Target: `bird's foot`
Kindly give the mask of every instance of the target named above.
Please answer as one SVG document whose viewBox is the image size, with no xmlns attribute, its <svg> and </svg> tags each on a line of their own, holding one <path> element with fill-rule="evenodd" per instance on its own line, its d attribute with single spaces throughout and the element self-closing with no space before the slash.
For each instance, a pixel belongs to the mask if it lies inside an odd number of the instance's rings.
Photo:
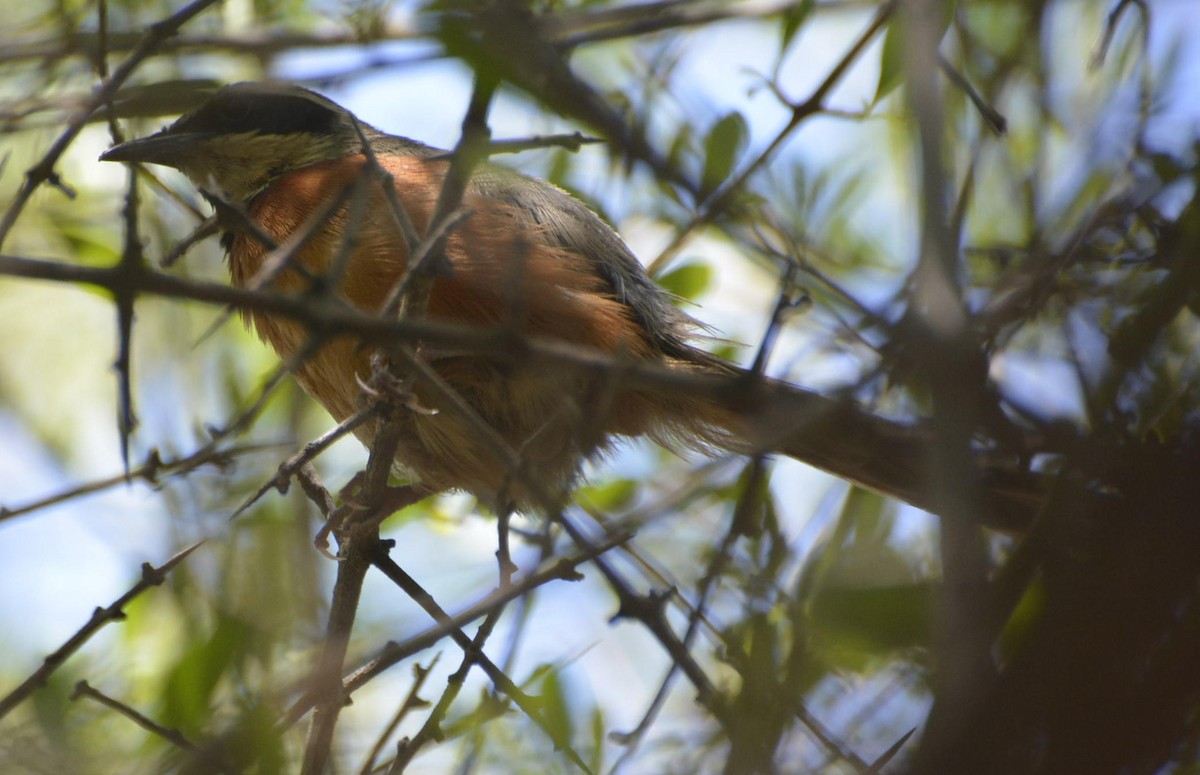
<svg viewBox="0 0 1200 775">
<path fill-rule="evenodd" d="M 339 492 L 340 505 L 329 517 L 314 538 L 314 546 L 325 556 L 339 561 L 343 557 L 330 551 L 329 535 L 338 536 L 339 545 L 345 545 L 344 538 L 354 532 L 377 529 L 382 522 L 397 512 L 428 497 L 431 493 L 418 485 L 386 486 L 370 500 L 363 499 L 362 489 L 364 472 L 359 472 Z"/>
<path fill-rule="evenodd" d="M 356 374 L 355 379 L 364 394 L 377 401 L 403 407 L 417 414 L 431 416 L 438 414 L 438 410 L 423 406 L 417 397 L 410 376 L 400 374 L 390 366 L 387 359 L 383 354 L 377 352 L 371 357 L 372 373 L 369 379 L 364 381 Z"/>
</svg>

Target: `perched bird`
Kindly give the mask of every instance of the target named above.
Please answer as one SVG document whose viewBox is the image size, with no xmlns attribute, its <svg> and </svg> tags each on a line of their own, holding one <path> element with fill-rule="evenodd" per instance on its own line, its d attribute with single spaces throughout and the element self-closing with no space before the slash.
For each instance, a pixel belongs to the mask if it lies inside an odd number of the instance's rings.
<svg viewBox="0 0 1200 775">
<path fill-rule="evenodd" d="M 689 343 L 695 325 L 646 274 L 621 238 L 587 207 L 557 187 L 487 163 L 474 172 L 461 205 L 470 213 L 445 242 L 451 272 L 434 280 L 428 303 L 428 318 L 480 326 L 507 326 L 523 334 L 550 338 L 685 371 L 733 375 L 734 368 Z M 279 244 L 301 229 L 307 218 L 354 184 L 368 164 L 361 145 L 369 143 L 380 166 L 392 175 L 396 194 L 419 232 L 426 230 L 450 164 L 445 151 L 378 131 L 317 93 L 288 84 L 240 83 L 223 88 L 206 103 L 157 134 L 114 147 L 102 159 L 161 164 L 177 168 L 208 195 L 244 207 L 252 223 Z M 728 428 L 736 419 L 718 406 L 678 393 L 625 390 L 606 397 L 612 386 L 544 367 L 522 367 L 476 356 L 430 354 L 431 367 L 522 457 L 522 467 L 552 494 L 574 481 L 580 460 L 606 450 L 615 436 L 649 436 L 665 443 L 697 447 L 736 444 Z M 272 283 L 275 290 L 298 292 L 332 272 L 338 256 L 346 252 L 336 291 L 357 309 L 374 314 L 407 268 L 408 250 L 380 186 L 371 184 L 359 218 L 348 201 L 294 253 L 292 264 Z M 491 503 L 503 492 L 518 508 L 537 505 L 504 464 L 437 395 L 417 388 L 416 402 L 432 411 L 406 413 L 396 460 L 424 493 L 463 489 Z M 356 412 L 369 374 L 368 351 L 347 337 L 329 341 L 295 367 L 298 382 L 339 421 Z M 309 332 L 301 323 L 252 311 L 248 317 L 259 335 L 289 363 L 303 351 Z M 260 271 L 270 248 L 250 233 L 232 232 L 225 236 L 232 282 L 244 286 Z M 367 424 L 358 435 L 368 443 L 375 427 Z"/>
<path fill-rule="evenodd" d="M 261 274 L 271 240 L 281 244 L 303 233 L 285 268 L 269 281 L 273 291 L 299 293 L 323 283 L 360 311 L 376 314 L 406 269 L 410 253 L 383 187 L 373 178 L 358 204 L 344 193 L 368 172 L 373 158 L 392 177 L 394 193 L 420 234 L 428 227 L 450 163 L 445 151 L 374 129 L 322 95 L 290 84 L 241 83 L 224 87 L 200 107 L 154 135 L 115 146 L 101 160 L 161 164 L 179 169 L 210 198 L 242 208 L 254 228 L 230 228 L 224 237 L 233 283 L 245 287 Z M 744 373 L 694 345 L 698 327 L 647 275 L 623 240 L 589 208 L 556 186 L 485 162 L 473 171 L 461 205 L 470 215 L 450 232 L 444 248 L 450 271 L 433 279 L 426 314 L 430 320 L 508 329 L 690 374 L 730 376 Z M 423 354 L 434 371 L 519 454 L 523 475 L 557 498 L 577 479 L 580 461 L 605 452 L 617 437 L 647 436 L 671 447 L 757 449 L 746 410 L 688 393 L 623 387 L 619 377 L 598 380 L 564 368 L 535 367 L 482 356 L 432 350 Z M 928 486 L 909 428 L 880 421 L 841 402 L 796 390 L 782 390 L 805 409 L 794 430 L 775 428 L 769 443 L 810 463 L 928 507 Z M 467 490 L 487 503 L 537 509 L 539 500 L 439 394 L 417 385 L 415 402 L 430 411 L 403 412 L 396 466 L 412 478 L 411 499 L 446 490 Z M 357 411 L 370 373 L 369 352 L 350 337 L 334 338 L 308 353 L 309 329 L 293 320 L 252 310 L 246 316 L 257 332 L 294 370 L 299 383 L 340 422 Z M 369 444 L 376 426 L 367 423 L 355 433 Z M 308 219 L 331 208 L 323 224 Z"/>
</svg>

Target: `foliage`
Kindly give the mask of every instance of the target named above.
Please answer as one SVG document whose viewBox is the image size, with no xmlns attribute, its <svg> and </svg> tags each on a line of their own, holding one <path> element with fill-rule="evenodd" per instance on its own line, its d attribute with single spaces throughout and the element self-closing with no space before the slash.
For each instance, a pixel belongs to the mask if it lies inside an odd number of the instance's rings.
<svg viewBox="0 0 1200 775">
<path fill-rule="evenodd" d="M 53 638 L 19 643 L 20 620 L 8 626 L 0 765 L 5 772 L 310 772 L 341 770 L 499 772 L 1186 772 L 1196 769 L 1200 694 L 1196 500 L 1200 203 L 1194 130 L 1177 131 L 1190 99 L 1175 70 L 1195 47 L 1168 4 L 917 0 L 893 3 L 344 2 L 119 2 L 15 6 L 0 64 L 0 126 L 7 148 L 0 176 L 0 429 L 0 549 L 48 548 L 52 571 L 12 563 L 4 586 L 44 602 L 60 582 L 75 619 L 35 612 Z M 152 131 L 223 81 L 299 78 L 341 99 L 369 92 L 358 113 L 389 131 L 399 115 L 460 127 L 470 82 L 501 84 L 491 124 L 558 138 L 508 163 L 576 192 L 631 238 L 654 277 L 715 332 L 711 348 L 821 393 L 831 409 L 815 421 L 778 408 L 778 433 L 815 429 L 798 457 L 845 474 L 819 453 L 886 430 L 904 444 L 865 450 L 852 485 L 781 458 L 683 457 L 640 443 L 593 467 L 563 515 L 527 515 L 502 524 L 520 573 L 496 581 L 497 526 L 484 505 L 450 494 L 415 505 L 384 526 L 397 545 L 330 563 L 311 546 L 322 515 L 313 505 L 367 464 L 353 439 L 323 449 L 311 474 L 285 462 L 329 424 L 223 307 L 221 248 L 203 227 L 210 208 L 177 176 L 95 163 L 108 144 Z M 128 583 L 102 584 L 96 567 L 70 560 L 83 532 L 109 547 Z M 404 96 L 430 65 L 458 91 L 428 104 Z M 580 151 L 556 133 L 579 130 L 608 144 Z"/>
</svg>

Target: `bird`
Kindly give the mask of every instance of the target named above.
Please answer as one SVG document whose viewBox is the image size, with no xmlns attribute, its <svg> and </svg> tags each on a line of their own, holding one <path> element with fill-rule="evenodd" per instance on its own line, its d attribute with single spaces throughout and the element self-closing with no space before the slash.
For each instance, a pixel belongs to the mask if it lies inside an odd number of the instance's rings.
<svg viewBox="0 0 1200 775">
<path fill-rule="evenodd" d="M 461 203 L 470 214 L 445 240 L 448 275 L 434 279 L 428 302 L 428 319 L 477 326 L 507 326 L 521 334 L 548 338 L 679 371 L 729 376 L 737 370 L 691 343 L 698 326 L 647 275 L 623 240 L 589 208 L 560 188 L 490 163 L 475 171 Z M 161 132 L 111 148 L 103 160 L 153 163 L 177 168 L 211 198 L 243 208 L 250 221 L 277 244 L 297 233 L 309 215 L 340 195 L 365 173 L 368 163 L 362 144 L 368 143 L 378 164 L 390 175 L 399 201 L 419 231 L 428 227 L 449 166 L 448 152 L 377 130 L 316 92 L 289 84 L 248 82 L 230 85 Z M 649 436 L 672 447 L 734 446 L 725 410 L 681 393 L 629 390 L 606 398 L 605 386 L 575 375 L 451 353 L 431 356 L 430 367 L 521 456 L 522 464 L 547 492 L 558 494 L 574 484 L 582 460 L 604 454 L 618 437 Z M 365 213 L 353 223 L 348 202 L 294 254 L 294 267 L 282 271 L 271 289 L 301 293 L 308 284 L 329 274 L 352 229 L 352 249 L 335 291 L 356 309 L 375 315 L 408 266 L 408 248 L 391 215 L 383 190 L 378 185 L 366 195 Z M 491 504 L 503 494 L 516 508 L 536 506 L 535 493 L 514 478 L 506 462 L 445 405 L 444 397 L 417 389 L 416 402 L 429 410 L 404 414 L 396 467 L 423 494 L 461 489 Z M 348 337 L 332 340 L 296 364 L 295 375 L 304 390 L 341 422 L 358 411 L 370 372 L 369 353 Z M 258 335 L 288 363 L 300 357 L 310 333 L 299 323 L 251 310 L 246 317 Z M 224 237 L 233 284 L 246 288 L 262 269 L 269 245 L 251 234 L 229 231 Z M 356 433 L 368 444 L 376 429 L 368 423 Z"/>
<path fill-rule="evenodd" d="M 710 393 L 623 386 L 618 373 L 606 381 L 571 369 L 507 361 L 478 352 L 422 351 L 421 358 L 453 394 L 412 385 L 412 410 L 400 412 L 394 471 L 409 480 L 398 506 L 446 491 L 464 491 L 497 508 L 538 511 L 570 491 L 580 479 L 581 464 L 608 453 L 621 439 L 647 437 L 670 448 L 743 452 L 779 451 L 928 509 L 930 497 L 918 428 L 883 420 L 840 400 L 756 377 L 702 348 L 706 330 L 653 281 L 618 233 L 582 201 L 548 182 L 487 161 L 474 167 L 461 200 L 466 216 L 444 238 L 445 269 L 432 278 L 425 313 L 428 320 L 513 332 L 676 373 L 741 381 L 751 398 L 720 401 Z M 420 234 L 429 227 L 451 163 L 448 151 L 378 130 L 328 98 L 296 84 L 246 81 L 222 87 L 198 107 L 155 134 L 116 145 L 100 156 L 103 161 L 164 165 L 181 171 L 220 211 L 232 208 L 249 223 L 222 224 L 232 284 L 252 288 L 263 278 L 273 244 L 297 243 L 285 266 L 269 274 L 266 290 L 299 295 L 322 287 L 361 312 L 377 316 L 409 265 L 410 250 L 390 204 L 397 200 Z M 370 351 L 349 335 L 332 338 L 309 348 L 311 330 L 298 321 L 252 308 L 243 314 L 249 326 L 292 367 L 299 385 L 340 423 L 355 414 L 369 397 Z M 521 474 L 455 410 L 455 398 L 476 414 L 517 454 Z M 777 427 L 778 416 L 760 410 L 771 397 L 802 411 L 785 414 L 796 427 Z M 355 434 L 369 446 L 379 426 L 374 420 L 356 427 Z M 389 176 L 361 183 L 375 165 Z M 359 202 L 346 194 L 355 185 L 367 186 Z M 328 210 L 328 217 L 313 225 L 309 220 Z"/>
</svg>

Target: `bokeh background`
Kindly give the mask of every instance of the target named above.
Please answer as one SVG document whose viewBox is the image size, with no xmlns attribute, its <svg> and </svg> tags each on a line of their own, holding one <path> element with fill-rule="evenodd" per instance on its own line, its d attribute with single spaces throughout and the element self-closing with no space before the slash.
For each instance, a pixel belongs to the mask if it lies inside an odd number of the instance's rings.
<svg viewBox="0 0 1200 775">
<path fill-rule="evenodd" d="M 889 61 L 887 24 L 851 62 L 821 112 L 781 135 L 797 104 L 830 75 L 883 6 L 859 2 L 681 4 L 696 22 L 582 45 L 569 58 L 576 73 L 693 175 L 729 156 L 726 180 L 777 141 L 780 148 L 747 179 L 742 213 L 696 229 L 674 254 L 661 253 L 701 208 L 612 144 L 532 151 L 496 161 L 567 186 L 603 214 L 715 339 L 708 345 L 748 365 L 769 328 L 781 288 L 791 300 L 767 372 L 907 422 L 929 409 L 897 364 L 905 359 L 882 320 L 900 324 L 920 254 L 922 194 L 906 75 Z M 17 684 L 92 616 L 137 581 L 142 563 L 160 564 L 191 541 L 206 540 L 162 585 L 143 594 L 1 724 L 0 769 L 15 772 L 149 772 L 186 767 L 171 746 L 100 705 L 67 699 L 82 678 L 195 741 L 219 739 L 231 729 L 265 729 L 303 684 L 322 640 L 335 565 L 311 548 L 318 515 L 297 490 L 270 493 L 235 519 L 230 516 L 290 453 L 331 426 L 328 416 L 286 381 L 250 428 L 221 441 L 229 459 L 114 486 L 0 520 L 0 693 Z M 1192 169 L 1200 110 L 1200 6 L 1190 0 L 1017 2 L 957 2 L 938 51 L 1008 123 L 1000 136 L 943 73 L 945 163 L 953 188 L 967 189 L 961 254 L 967 309 L 982 310 L 1003 292 L 1004 270 L 1083 234 L 1103 203 L 1134 198 L 1170 221 L 1196 192 Z M 794 716 L 777 737 L 770 760 L 780 772 L 849 772 L 883 754 L 908 730 L 922 728 L 935 697 L 937 592 L 943 556 L 935 517 L 783 458 L 771 463 L 760 533 L 740 540 L 706 603 L 695 655 L 739 713 L 752 670 L 730 658 L 731 642 L 766 662 L 837 743 L 831 747 Z M 155 132 L 209 84 L 276 78 L 310 85 L 378 128 L 448 148 L 457 141 L 478 61 L 447 51 L 438 20 L 472 12 L 471 4 L 227 0 L 202 13 L 126 81 L 125 138 Z M 541 696 L 581 756 L 601 772 L 731 772 L 731 732 L 698 705 L 686 680 L 672 682 L 665 708 L 635 746 L 617 736 L 638 727 L 672 660 L 640 624 L 613 618 L 617 601 L 602 576 L 585 566 L 583 581 L 548 583 L 512 606 L 488 648 L 516 683 Z M 13 509 L 122 472 L 116 316 L 111 296 L 90 287 L 0 275 L 0 505 Z M 162 2 L 0 3 L 6 19 L 0 50 L 0 205 L 11 202 L 31 169 L 148 26 L 183 6 Z M 240 323 L 213 307 L 147 296 L 138 298 L 131 342 L 132 389 L 138 425 L 129 438 L 130 464 L 188 456 L 255 401 L 278 362 Z M 639 586 L 693 602 L 748 479 L 746 459 L 682 455 L 633 441 L 590 469 L 573 509 L 637 528 L 636 552 L 617 561 Z M 1025 427 L 1098 428 L 1091 385 L 1111 370 L 1106 339 L 1161 274 L 1133 274 L 1135 236 L 1113 230 L 1091 273 L 1054 283 L 1063 300 L 1027 315 L 989 352 L 988 377 Z M 43 184 L 21 212 L 0 252 L 94 267 L 119 261 L 128 170 L 96 159 L 114 140 L 98 112 L 55 165 L 73 195 Z M 447 495 L 408 510 L 384 525 L 396 560 L 452 612 L 495 588 L 495 520 L 468 496 Z M 443 724 L 448 738 L 423 750 L 408 772 L 566 772 L 574 767 L 525 715 L 497 709 L 476 670 Z M 415 680 L 409 665 L 434 665 L 420 694 L 435 701 L 461 656 L 447 640 L 369 683 L 344 713 L 335 748 L 336 771 L 355 771 Z M 1178 320 L 1170 351 L 1144 373 L 1119 404 L 1139 421 L 1137 433 L 1182 434 L 1195 388 L 1192 320 Z M 350 652 L 351 666 L 430 626 L 428 617 L 382 577 L 369 575 Z M 190 231 L 207 206 L 178 174 L 154 169 L 155 184 L 142 177 L 141 238 L 152 262 Z M 504 86 L 488 118 L 496 139 L 592 130 L 523 88 Z M 250 771 L 297 772 L 304 722 L 281 734 L 254 737 Z M 316 461 L 326 484 L 338 488 L 366 463 L 365 450 L 348 438 Z M 186 277 L 226 281 L 220 245 L 210 238 L 166 271 Z M 538 515 L 521 516 L 514 560 L 526 571 L 543 561 L 537 535 L 566 546 Z M 570 20 L 635 7 L 617 3 L 541 2 L 535 12 Z M 998 575 L 1017 541 L 989 531 L 983 540 Z M 1095 55 L 1117 6 L 1124 7 L 1103 60 Z M 415 709 L 391 738 L 415 734 L 425 717 Z M 920 766 L 911 741 L 889 767 Z M 683 632 L 688 607 L 671 604 L 668 619 Z M 792 251 L 803 269 L 784 283 Z M 1184 752 L 1171 766 L 1195 766 Z"/>
</svg>

